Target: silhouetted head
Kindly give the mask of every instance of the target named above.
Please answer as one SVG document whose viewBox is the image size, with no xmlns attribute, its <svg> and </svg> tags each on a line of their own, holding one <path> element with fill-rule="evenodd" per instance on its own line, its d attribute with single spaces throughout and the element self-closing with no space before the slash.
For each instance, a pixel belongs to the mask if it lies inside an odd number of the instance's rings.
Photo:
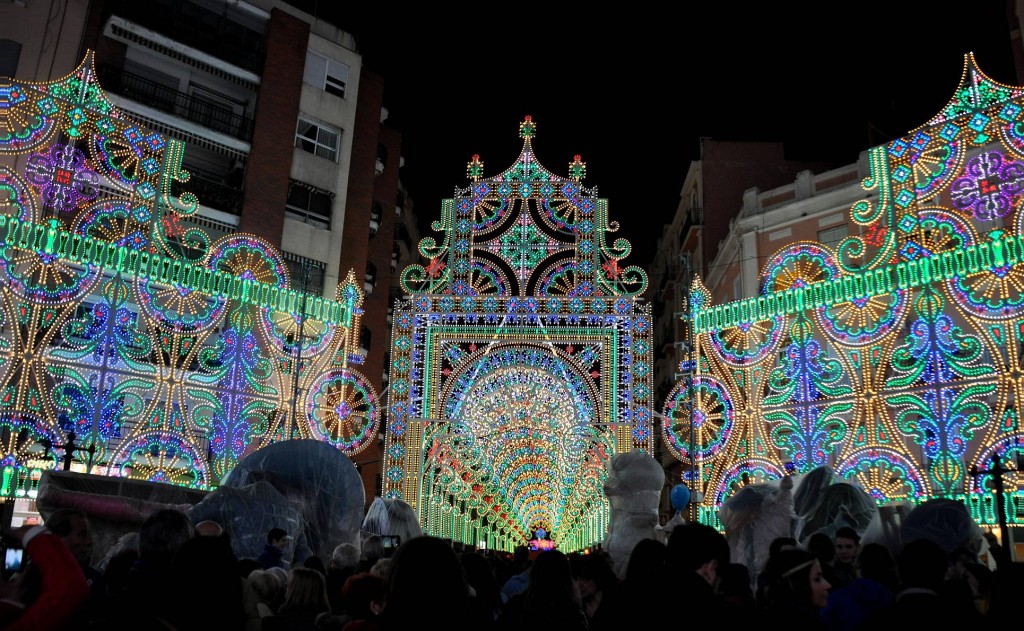
<svg viewBox="0 0 1024 631">
<path fill-rule="evenodd" d="M 138 547 L 139 557 L 151 563 L 158 565 L 170 566 L 171 560 L 184 543 L 194 537 L 195 531 L 192 523 L 188 517 L 183 511 L 176 509 L 162 509 L 157 511 L 144 520 L 139 530 Z"/>
<path fill-rule="evenodd" d="M 60 537 L 76 559 L 81 563 L 91 563 L 93 543 L 90 525 L 85 513 L 81 510 L 69 508 L 59 508 L 52 513 L 45 520 L 44 524 L 49 531 Z"/>
<path fill-rule="evenodd" d="M 921 588 L 937 590 L 943 585 L 949 565 L 945 553 L 938 543 L 928 539 L 921 538 L 913 540 L 904 545 L 898 556 L 897 563 L 898 577 L 902 588 Z"/>
<path fill-rule="evenodd" d="M 422 626 L 424 612 L 433 611 L 441 602 L 450 614 L 445 616 L 446 625 L 464 626 L 462 616 L 466 616 L 470 608 L 469 588 L 465 572 L 458 557 L 448 542 L 436 537 L 422 535 L 402 542 L 391 561 L 388 571 L 388 599 L 384 614 L 389 621 L 396 625 L 406 624 Z"/>
<path fill-rule="evenodd" d="M 821 608 L 826 604 L 830 585 L 823 577 L 820 561 L 813 553 L 799 549 L 784 549 L 768 559 L 763 573 L 765 578 L 764 601 L 763 605 L 769 608 L 794 609 Z"/>
<path fill-rule="evenodd" d="M 667 552 L 667 545 L 660 541 L 650 538 L 640 539 L 634 547 L 629 557 L 624 580 L 631 582 L 648 582 L 659 583 L 666 567 L 665 563 Z"/>
</svg>

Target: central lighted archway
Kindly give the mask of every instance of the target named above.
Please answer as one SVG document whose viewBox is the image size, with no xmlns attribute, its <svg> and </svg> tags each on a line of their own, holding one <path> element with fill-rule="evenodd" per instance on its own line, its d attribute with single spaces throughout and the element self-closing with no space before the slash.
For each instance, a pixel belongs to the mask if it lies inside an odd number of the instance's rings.
<svg viewBox="0 0 1024 631">
<path fill-rule="evenodd" d="M 519 127 L 525 144 L 516 163 L 497 177 L 482 179 L 483 164 L 476 155 L 468 167 L 472 184 L 444 202 L 442 219 L 432 226 L 445 234 L 441 244 L 428 237 L 419 245 L 426 264 L 409 266 L 401 277 L 407 295 L 395 306 L 384 472 L 385 496 L 403 498 L 417 510 L 425 532 L 471 544 L 510 550 L 543 532 L 552 545 L 571 551 L 602 541 L 607 527 L 608 508 L 603 489 L 608 461 L 616 452 L 651 449 L 651 309 L 634 299 L 646 288 L 646 276 L 639 268 L 619 266 L 630 247 L 622 238 L 607 246 L 604 235 L 618 228 L 607 220 L 607 202 L 580 184 L 586 167 L 578 155 L 570 165 L 570 178 L 556 177 L 534 159 L 531 142 L 537 128 L 529 117 Z"/>
</svg>

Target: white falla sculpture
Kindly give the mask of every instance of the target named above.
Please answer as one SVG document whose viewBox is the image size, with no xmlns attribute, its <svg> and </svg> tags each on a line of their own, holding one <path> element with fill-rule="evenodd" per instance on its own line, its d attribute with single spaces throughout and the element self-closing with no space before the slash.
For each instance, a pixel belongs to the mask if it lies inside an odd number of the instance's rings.
<svg viewBox="0 0 1024 631">
<path fill-rule="evenodd" d="M 637 543 L 644 538 L 658 539 L 659 511 L 660 496 L 665 482 L 665 473 L 660 464 L 648 453 L 639 450 L 615 455 L 610 461 L 608 478 L 603 488 L 611 507 L 608 533 L 603 545 L 613 560 L 615 573 L 623 579 L 630 554 Z"/>
</svg>

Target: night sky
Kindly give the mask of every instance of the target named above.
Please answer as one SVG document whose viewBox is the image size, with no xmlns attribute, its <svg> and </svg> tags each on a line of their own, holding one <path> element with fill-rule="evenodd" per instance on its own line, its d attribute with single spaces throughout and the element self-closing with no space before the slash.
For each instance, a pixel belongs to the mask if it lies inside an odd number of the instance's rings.
<svg viewBox="0 0 1024 631">
<path fill-rule="evenodd" d="M 647 266 L 663 226 L 674 215 L 689 162 L 698 158 L 700 138 L 783 141 L 787 158 L 851 164 L 863 150 L 903 135 L 926 122 L 949 101 L 960 79 L 964 53 L 973 52 L 983 71 L 997 81 L 1016 85 L 1005 2 L 996 0 L 966 3 L 951 14 L 937 9 L 959 6 L 930 2 L 813 3 L 799 10 L 776 3 L 712 3 L 716 8 L 697 8 L 688 3 L 624 12 L 585 12 L 594 5 L 576 4 L 573 11 L 540 4 L 486 5 L 446 15 L 388 7 L 349 14 L 351 4 L 323 0 L 292 3 L 355 34 L 365 67 L 384 77 L 388 123 L 402 133 L 403 179 L 409 189 L 423 230 L 440 214 L 440 201 L 467 184 L 466 165 L 474 153 L 481 155 L 488 178 L 511 166 L 522 146 L 517 124 L 531 114 L 538 126 L 533 146 L 540 163 L 563 177 L 575 153 L 588 164 L 583 184 L 609 200 L 609 217 L 622 225 L 619 234 L 632 240 L 635 251 L 623 263 Z M 519 12 L 500 12 L 503 7 L 523 7 Z"/>
</svg>

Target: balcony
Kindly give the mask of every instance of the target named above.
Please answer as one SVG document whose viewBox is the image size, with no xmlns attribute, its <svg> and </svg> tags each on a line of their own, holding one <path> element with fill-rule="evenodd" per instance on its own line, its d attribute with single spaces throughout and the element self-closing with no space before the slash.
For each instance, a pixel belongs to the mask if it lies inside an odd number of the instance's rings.
<svg viewBox="0 0 1024 631">
<path fill-rule="evenodd" d="M 140 3 L 136 1 L 125 0 L 112 3 L 112 10 L 114 14 L 160 34 L 165 37 L 257 74 L 262 72 L 265 54 L 265 37 L 262 32 L 267 27 L 230 5 L 237 3 L 228 3 L 222 10 L 215 12 L 191 2 L 174 3 L 165 1 Z"/>
<path fill-rule="evenodd" d="M 370 226 L 370 236 L 373 237 L 379 229 L 383 213 L 381 205 L 374 200 L 371 207 Z"/>
<path fill-rule="evenodd" d="M 180 92 L 141 76 L 110 65 L 102 65 L 98 73 L 100 82 L 107 91 L 126 97 L 147 106 L 196 123 L 246 142 L 252 142 L 253 120 L 237 114 L 227 107 Z"/>
<path fill-rule="evenodd" d="M 386 147 L 382 144 L 378 144 L 375 166 L 375 174 L 380 175 L 384 171 L 387 160 L 388 152 Z"/>
<path fill-rule="evenodd" d="M 243 199 L 243 191 L 192 171 L 190 179 L 184 184 L 174 182 L 172 186 L 172 193 L 179 196 L 186 191 L 194 193 L 198 199 L 201 205 L 228 213 L 237 216 L 241 214 Z"/>
<path fill-rule="evenodd" d="M 680 246 L 688 234 L 691 228 L 702 226 L 704 222 L 703 208 L 697 207 L 692 207 L 687 210 L 684 224 L 679 234 Z"/>
<path fill-rule="evenodd" d="M 376 285 L 377 279 L 377 270 L 375 265 L 371 262 L 367 262 L 366 270 L 364 276 L 364 290 L 366 295 L 371 294 Z"/>
</svg>

